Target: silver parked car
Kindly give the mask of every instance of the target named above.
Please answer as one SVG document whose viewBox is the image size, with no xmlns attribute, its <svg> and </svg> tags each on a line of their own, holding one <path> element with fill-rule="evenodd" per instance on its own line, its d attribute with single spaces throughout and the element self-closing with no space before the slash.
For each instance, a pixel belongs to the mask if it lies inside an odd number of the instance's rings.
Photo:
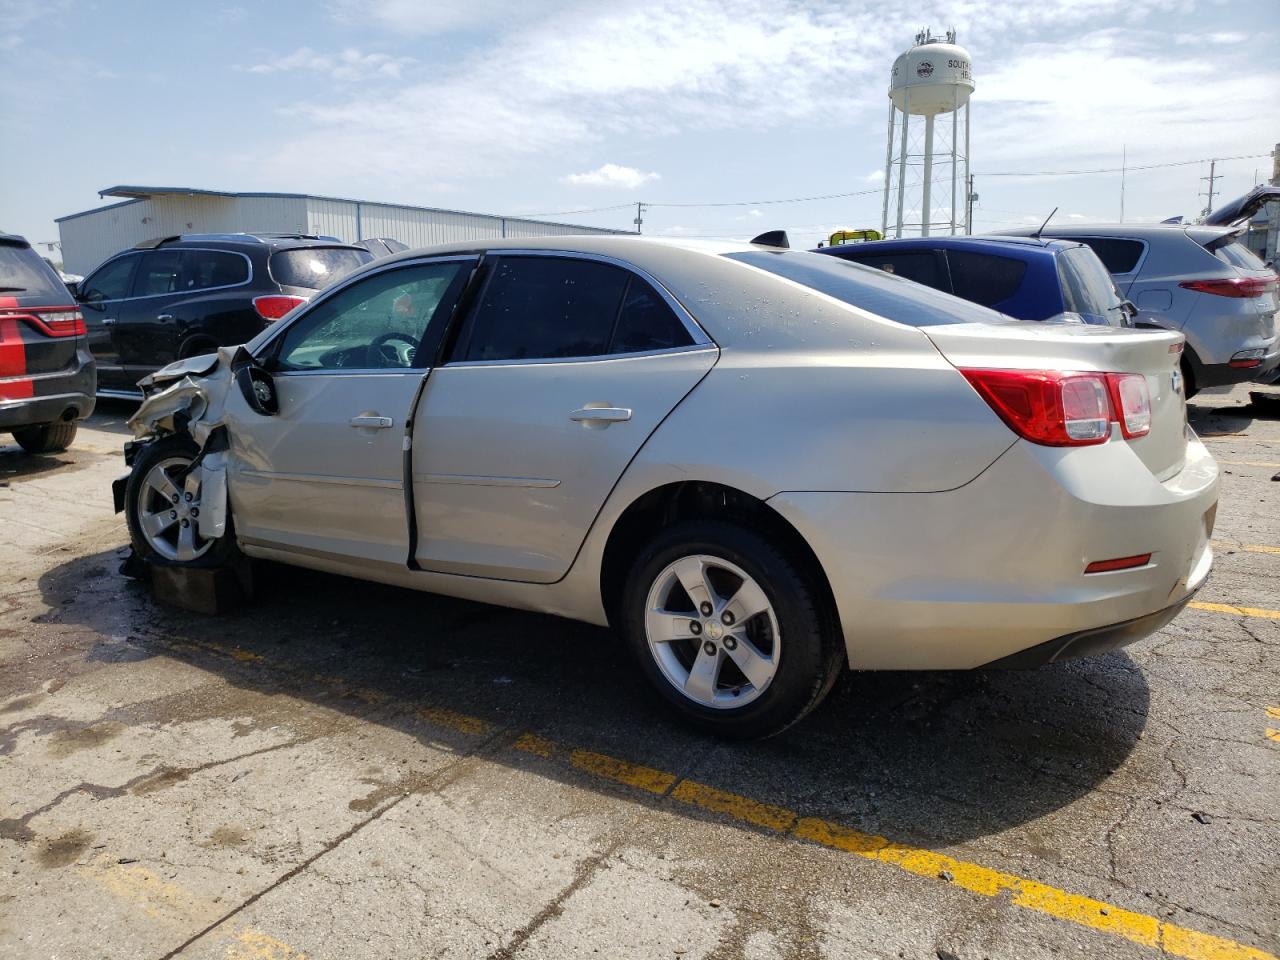
<svg viewBox="0 0 1280 960">
<path fill-rule="evenodd" d="M 1187 427 L 1178 371 L 1181 335 L 1069 323 L 1022 322 L 869 267 L 763 244 L 694 244 L 621 237 L 563 237 L 434 247 L 381 259 L 339 282 L 241 348 L 177 363 L 148 378 L 127 455 L 133 470 L 115 486 L 138 555 L 154 563 L 212 567 L 253 557 L 612 626 L 626 638 L 641 671 L 676 710 L 703 728 L 731 736 L 763 736 L 790 726 L 820 702 L 843 667 L 891 670 L 1029 666 L 1117 647 L 1149 634 L 1173 618 L 1208 577 L 1218 486 L 1217 464 Z"/>
<path fill-rule="evenodd" d="M 1280 189 L 1272 187 L 1254 192 L 1214 212 L 1203 225 L 1165 224 L 1097 224 L 1045 227 L 1043 236 L 1081 241 L 1091 247 L 1111 273 L 1121 293 L 1137 306 L 1136 324 L 1180 331 L 1187 337 L 1182 364 L 1188 397 L 1203 388 L 1250 381 L 1280 366 L 1280 305 L 1276 276 L 1241 240 L 1248 219 L 1267 201 L 1280 198 Z M 1009 231 L 1016 235 L 1030 235 L 1036 231 Z"/>
</svg>

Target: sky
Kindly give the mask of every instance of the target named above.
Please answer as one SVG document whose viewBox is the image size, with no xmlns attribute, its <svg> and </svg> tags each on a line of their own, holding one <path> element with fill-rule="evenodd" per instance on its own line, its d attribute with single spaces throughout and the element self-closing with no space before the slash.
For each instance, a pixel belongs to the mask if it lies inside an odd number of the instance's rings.
<svg viewBox="0 0 1280 960">
<path fill-rule="evenodd" d="M 56 217 L 103 205 L 96 192 L 117 183 L 305 193 L 554 219 L 629 230 L 642 200 L 645 234 L 747 238 L 766 229 L 787 229 L 794 245 L 812 245 L 833 230 L 880 225 L 890 67 L 921 28 L 954 29 L 972 57 L 976 87 L 971 106 L 976 232 L 1040 222 L 1056 206 L 1059 220 L 1116 221 L 1121 213 L 1121 174 L 1042 175 L 1125 166 L 1125 219 L 1152 221 L 1203 209 L 1207 161 L 1143 170 L 1132 168 L 1222 156 L 1216 193 L 1226 200 L 1271 177 L 1269 153 L 1280 139 L 1280 33 L 1274 0 L 1042 0 L 917 0 L 908 14 L 893 0 L 589 0 L 476 0 L 448 4 L 403 0 L 277 0 L 271 3 L 0 0 L 0 228 L 38 242 L 57 239 Z"/>
</svg>

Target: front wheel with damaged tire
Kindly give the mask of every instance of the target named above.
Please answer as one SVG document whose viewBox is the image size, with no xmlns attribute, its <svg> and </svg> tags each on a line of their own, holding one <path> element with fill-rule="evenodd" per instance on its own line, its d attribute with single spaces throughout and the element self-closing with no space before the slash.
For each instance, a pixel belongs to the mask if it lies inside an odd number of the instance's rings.
<svg viewBox="0 0 1280 960">
<path fill-rule="evenodd" d="M 200 472 L 197 461 L 201 450 L 190 437 L 171 436 L 151 442 L 136 455 L 126 488 L 125 501 L 126 518 L 133 548 L 137 558 L 153 565 L 190 567 L 207 569 L 228 566 L 237 553 L 234 536 L 229 519 L 225 533 L 221 537 L 207 538 L 200 534 L 201 491 Z"/>
</svg>

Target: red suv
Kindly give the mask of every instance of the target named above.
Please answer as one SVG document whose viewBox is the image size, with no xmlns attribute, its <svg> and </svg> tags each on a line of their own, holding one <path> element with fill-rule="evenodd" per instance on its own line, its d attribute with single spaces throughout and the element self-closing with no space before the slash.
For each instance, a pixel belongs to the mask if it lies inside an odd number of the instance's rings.
<svg viewBox="0 0 1280 960">
<path fill-rule="evenodd" d="M 94 362 L 88 347 L 85 323 L 73 297 L 56 272 L 19 236 L 0 234 L 0 432 L 9 432 L 28 453 L 48 453 L 66 449 L 75 437 L 78 421 L 91 414 L 95 404 L 96 376 Z"/>
</svg>

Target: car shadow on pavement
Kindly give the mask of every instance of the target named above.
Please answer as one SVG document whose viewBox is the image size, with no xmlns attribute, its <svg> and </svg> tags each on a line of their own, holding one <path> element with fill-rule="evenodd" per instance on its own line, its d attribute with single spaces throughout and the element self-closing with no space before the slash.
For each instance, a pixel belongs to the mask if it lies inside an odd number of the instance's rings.
<svg viewBox="0 0 1280 960">
<path fill-rule="evenodd" d="M 1019 826 L 1080 800 L 1099 804 L 1097 789 L 1129 755 L 1146 724 L 1150 691 L 1141 671 L 1123 652 L 1024 672 L 847 673 L 819 711 L 779 737 L 754 743 L 725 743 L 693 733 L 671 718 L 644 685 L 621 642 L 606 630 L 574 622 L 273 565 L 260 565 L 257 599 L 234 613 L 208 617 L 159 605 L 146 586 L 116 574 L 119 551 L 73 559 L 43 575 L 38 585 L 49 611 L 35 619 L 90 628 L 98 637 L 85 661 L 135 661 L 158 657 L 175 658 L 226 679 L 236 697 L 187 697 L 162 709 L 140 706 L 133 722 L 164 722 L 270 710 L 270 723 L 309 727 L 305 715 L 319 706 L 406 733 L 435 748 L 461 752 L 476 749 L 480 731 L 507 731 L 506 745 L 484 747 L 485 758 L 576 785 L 655 804 L 662 799 L 593 777 L 572 763 L 555 764 L 511 745 L 525 732 L 560 745 L 692 778 L 715 788 L 910 844 L 937 845 L 961 842 Z M 708 816 L 694 807 L 666 806 L 691 817 Z M 1107 817 L 1107 810 L 1082 811 L 1081 816 Z M 128 708 L 112 716 L 129 723 Z"/>
</svg>

